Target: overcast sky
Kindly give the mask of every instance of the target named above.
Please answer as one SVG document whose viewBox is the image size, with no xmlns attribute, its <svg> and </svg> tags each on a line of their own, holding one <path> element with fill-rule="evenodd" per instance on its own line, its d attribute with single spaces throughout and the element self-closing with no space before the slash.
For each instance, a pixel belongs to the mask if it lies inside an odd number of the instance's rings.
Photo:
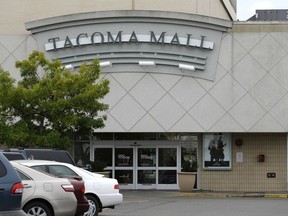
<svg viewBox="0 0 288 216">
<path fill-rule="evenodd" d="M 241 21 L 249 19 L 249 18 L 255 14 L 256 9 L 288 9 L 288 0 L 237 0 L 237 19 L 239 19 Z"/>
</svg>

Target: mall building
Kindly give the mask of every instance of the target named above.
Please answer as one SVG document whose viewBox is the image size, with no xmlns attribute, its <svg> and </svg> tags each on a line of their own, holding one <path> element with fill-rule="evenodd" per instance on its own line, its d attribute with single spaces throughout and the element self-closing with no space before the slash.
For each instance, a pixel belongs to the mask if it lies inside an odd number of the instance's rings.
<svg viewBox="0 0 288 216">
<path fill-rule="evenodd" d="M 89 63 L 94 59 L 99 59 L 102 73 L 101 78 L 110 79 L 110 92 L 102 101 L 109 104 L 108 117 L 105 128 L 95 131 L 91 140 L 79 138 L 73 147 L 72 154 L 76 160 L 102 162 L 110 176 L 118 180 L 122 189 L 170 189 L 179 190 L 178 175 L 186 162 L 196 167 L 197 181 L 194 188 L 200 190 L 252 192 L 287 192 L 287 144 L 288 122 L 288 22 L 280 21 L 237 21 L 236 0 L 93 0 L 43 0 L 11 0 L 2 2 L 0 29 L 0 65 L 14 77 L 19 80 L 19 72 L 15 67 L 15 61 L 26 59 L 33 50 L 43 51 L 49 59 L 59 59 L 68 67 L 76 72 L 80 65 L 85 61 Z"/>
</svg>

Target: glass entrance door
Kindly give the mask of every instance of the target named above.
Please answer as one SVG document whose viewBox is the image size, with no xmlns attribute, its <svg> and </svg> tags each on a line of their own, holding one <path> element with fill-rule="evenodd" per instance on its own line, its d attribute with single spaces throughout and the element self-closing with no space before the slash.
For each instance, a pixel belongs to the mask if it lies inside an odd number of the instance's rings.
<svg viewBox="0 0 288 216">
<path fill-rule="evenodd" d="M 156 162 L 157 158 L 156 153 L 156 146 L 147 147 L 129 146 L 116 146 L 115 149 L 115 177 L 118 181 L 122 189 L 156 189 Z"/>
<path fill-rule="evenodd" d="M 134 182 L 135 176 L 134 178 L 135 172 L 135 148 L 133 147 L 116 147 L 115 149 L 115 153 L 114 158 L 115 164 L 114 168 L 115 178 L 116 178 L 123 189 L 134 189 Z"/>
<path fill-rule="evenodd" d="M 177 145 L 148 145 L 150 146 L 144 145 L 146 146 L 124 147 L 115 147 L 115 178 L 120 182 L 121 188 L 126 189 L 178 189 L 177 180 L 177 170 L 179 169 L 177 165 L 177 161 L 180 156 L 178 156 L 179 153 Z"/>
<path fill-rule="evenodd" d="M 152 147 L 137 147 L 136 152 L 137 150 L 136 160 L 137 160 L 136 173 L 136 189 L 156 189 L 156 168 L 157 162 L 156 149 L 155 145 L 154 147 L 150 146 Z"/>
<path fill-rule="evenodd" d="M 175 146 L 160 146 L 158 149 L 158 167 L 157 165 L 158 171 L 158 182 L 157 189 L 178 189 L 177 182 L 178 163 L 177 163 L 180 158 L 180 151 L 178 151 L 178 149 L 177 145 Z"/>
<path fill-rule="evenodd" d="M 181 165 L 180 146 L 178 142 L 167 142 L 163 143 L 159 142 L 156 143 L 146 142 L 136 146 L 132 145 L 126 145 L 123 143 L 109 146 L 108 144 L 94 146 L 94 160 L 99 159 L 102 161 L 106 161 L 107 166 L 105 170 L 111 171 L 111 177 L 112 177 L 117 179 L 122 189 L 178 189 L 177 178 L 177 171 L 181 169 Z"/>
</svg>

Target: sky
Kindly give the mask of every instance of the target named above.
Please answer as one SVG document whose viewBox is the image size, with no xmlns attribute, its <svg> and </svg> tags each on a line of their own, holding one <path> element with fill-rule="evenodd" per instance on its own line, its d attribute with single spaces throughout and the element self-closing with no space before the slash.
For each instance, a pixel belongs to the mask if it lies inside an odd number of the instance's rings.
<svg viewBox="0 0 288 216">
<path fill-rule="evenodd" d="M 254 15 L 257 9 L 288 9 L 288 0 L 237 0 L 237 19 L 241 21 L 247 20 L 248 19 Z"/>
</svg>

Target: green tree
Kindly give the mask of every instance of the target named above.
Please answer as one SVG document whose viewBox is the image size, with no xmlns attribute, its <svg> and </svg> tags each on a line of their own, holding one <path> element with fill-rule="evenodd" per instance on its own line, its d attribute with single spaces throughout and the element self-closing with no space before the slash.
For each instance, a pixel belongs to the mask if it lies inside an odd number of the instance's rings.
<svg viewBox="0 0 288 216">
<path fill-rule="evenodd" d="M 36 146 L 43 147 L 66 148 L 70 146 L 76 136 L 88 137 L 95 128 L 103 128 L 106 115 L 99 115 L 108 109 L 108 105 L 100 102 L 109 91 L 109 81 L 106 79 L 99 80 L 100 69 L 98 60 L 93 60 L 89 65 L 84 62 L 76 73 L 65 68 L 61 61 L 57 60 L 49 61 L 42 52 L 35 51 L 25 60 L 16 62 L 16 66 L 20 71 L 21 78 L 18 83 L 12 78 L 8 72 L 0 69 L 0 142 L 10 147 L 15 146 L 35 147 Z"/>
</svg>

